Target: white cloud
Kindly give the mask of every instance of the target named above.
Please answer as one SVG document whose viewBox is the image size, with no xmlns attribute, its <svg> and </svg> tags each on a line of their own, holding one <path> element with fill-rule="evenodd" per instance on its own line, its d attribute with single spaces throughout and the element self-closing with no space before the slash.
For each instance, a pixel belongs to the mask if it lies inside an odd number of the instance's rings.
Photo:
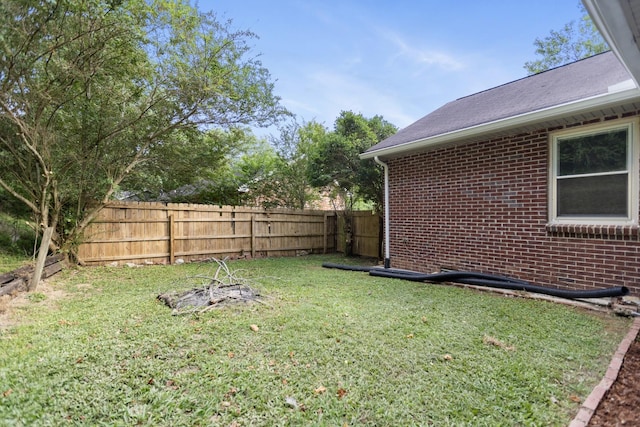
<svg viewBox="0 0 640 427">
<path fill-rule="evenodd" d="M 433 49 L 420 48 L 415 44 L 407 41 L 398 33 L 388 30 L 378 30 L 379 34 L 386 40 L 391 43 L 396 50 L 395 54 L 390 58 L 392 62 L 399 59 L 403 59 L 418 65 L 425 65 L 428 67 L 435 67 L 450 71 L 456 71 L 467 67 L 465 64 L 450 53 Z"/>
<path fill-rule="evenodd" d="M 331 126 L 341 111 L 348 110 L 370 117 L 377 115 L 382 115 L 384 119 L 402 128 L 417 119 L 409 115 L 402 106 L 402 100 L 394 96 L 386 90 L 348 74 L 325 69 L 326 70 L 315 70 L 308 76 L 313 92 L 309 94 L 314 99 L 309 99 L 307 103 L 315 105 L 314 111 L 320 111 L 329 112 L 330 117 L 316 116 L 317 120 Z"/>
</svg>

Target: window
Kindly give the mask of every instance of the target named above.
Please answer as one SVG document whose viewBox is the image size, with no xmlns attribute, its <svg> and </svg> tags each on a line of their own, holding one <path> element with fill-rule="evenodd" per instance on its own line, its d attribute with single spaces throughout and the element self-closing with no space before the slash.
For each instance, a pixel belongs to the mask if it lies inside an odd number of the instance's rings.
<svg viewBox="0 0 640 427">
<path fill-rule="evenodd" d="M 638 179 L 637 162 L 636 121 L 628 120 L 561 132 L 551 135 L 551 176 L 550 219 L 552 223 L 569 223 L 602 225 L 625 224 L 636 224 L 638 215 L 637 183 Z"/>
</svg>

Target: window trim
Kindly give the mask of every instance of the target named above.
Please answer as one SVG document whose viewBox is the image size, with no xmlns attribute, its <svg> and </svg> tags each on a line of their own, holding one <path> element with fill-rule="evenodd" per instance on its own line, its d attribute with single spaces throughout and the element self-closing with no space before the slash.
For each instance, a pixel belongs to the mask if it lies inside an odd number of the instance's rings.
<svg viewBox="0 0 640 427">
<path fill-rule="evenodd" d="M 548 201 L 549 223 L 553 225 L 558 224 L 574 224 L 579 225 L 583 224 L 596 225 L 638 225 L 638 207 L 639 201 L 638 188 L 639 174 L 638 170 L 639 156 L 639 143 L 638 118 L 634 118 L 618 120 L 572 128 L 550 133 L 549 138 L 549 196 Z M 629 137 L 628 142 L 629 154 L 627 158 L 629 208 L 625 218 L 593 217 L 578 217 L 564 216 L 558 219 L 557 210 L 557 177 L 558 167 L 557 154 L 558 140 L 569 137 L 577 137 L 617 129 L 627 129 Z"/>
</svg>

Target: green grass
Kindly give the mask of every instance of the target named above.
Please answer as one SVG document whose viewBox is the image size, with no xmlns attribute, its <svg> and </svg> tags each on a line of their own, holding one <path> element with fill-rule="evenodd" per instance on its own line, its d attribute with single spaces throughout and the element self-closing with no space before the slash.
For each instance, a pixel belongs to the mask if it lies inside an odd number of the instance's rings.
<svg viewBox="0 0 640 427">
<path fill-rule="evenodd" d="M 0 274 L 7 273 L 26 265 L 32 262 L 32 258 L 20 255 L 9 253 L 4 252 L 0 249 Z"/>
<path fill-rule="evenodd" d="M 26 264 L 32 259 L 34 240 L 34 234 L 33 230 L 29 228 L 25 221 L 0 212 L 0 274 L 9 272 Z"/>
<path fill-rule="evenodd" d="M 593 387 L 599 382 L 630 321 L 546 302 L 506 297 L 453 287 L 371 277 L 362 273 L 320 268 L 323 261 L 345 262 L 338 257 L 305 257 L 230 262 L 231 269 L 248 278 L 268 297 L 266 303 L 223 308 L 196 315 L 171 316 L 171 310 L 154 299 L 159 293 L 180 290 L 177 280 L 212 267 L 203 265 L 155 266 L 140 268 L 89 268 L 62 272 L 54 287 L 67 293 L 62 299 L 32 297 L 14 313 L 20 324 L 0 331 L 0 425 L 117 425 L 174 426 L 215 425 L 230 426 L 318 425 L 425 426 L 567 425 Z M 287 398 L 296 400 L 297 410 L 287 404 Z"/>
</svg>

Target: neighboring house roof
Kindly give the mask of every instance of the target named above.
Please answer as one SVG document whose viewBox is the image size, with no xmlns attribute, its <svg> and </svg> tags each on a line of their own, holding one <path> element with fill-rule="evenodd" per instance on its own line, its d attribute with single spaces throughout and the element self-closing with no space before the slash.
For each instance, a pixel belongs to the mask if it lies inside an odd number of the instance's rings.
<svg viewBox="0 0 640 427">
<path fill-rule="evenodd" d="M 626 68 L 611 51 L 527 77 L 481 92 L 448 103 L 361 154 L 361 158 L 390 157 L 407 154 L 417 150 L 464 141 L 499 136 L 515 130 L 524 131 L 575 123 L 576 119 L 588 120 L 604 110 L 608 115 L 640 108 L 640 93 Z"/>
</svg>

